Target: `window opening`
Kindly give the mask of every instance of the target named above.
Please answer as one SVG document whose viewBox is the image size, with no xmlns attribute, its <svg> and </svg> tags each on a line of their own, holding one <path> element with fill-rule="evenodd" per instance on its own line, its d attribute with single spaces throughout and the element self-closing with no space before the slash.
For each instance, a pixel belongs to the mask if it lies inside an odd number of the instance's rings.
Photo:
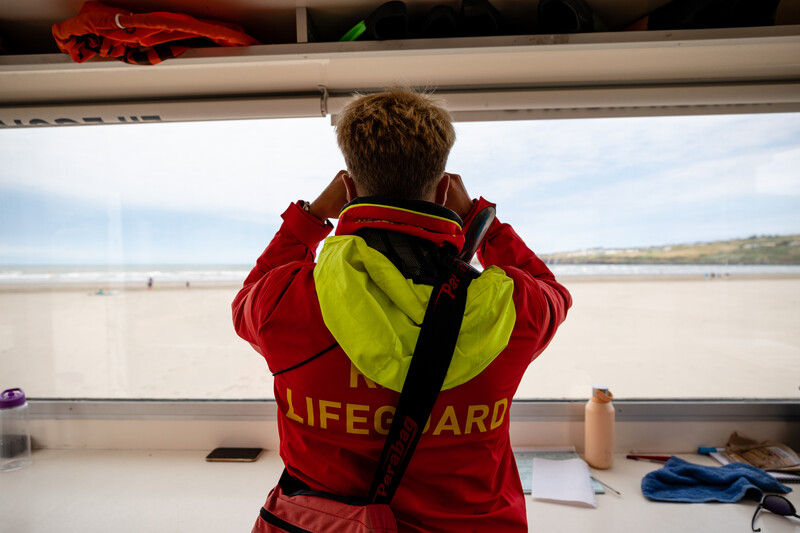
<svg viewBox="0 0 800 533">
<path fill-rule="evenodd" d="M 573 293 L 575 305 L 552 345 L 529 367 L 516 398 L 583 399 L 594 383 L 610 385 L 618 398 L 800 398 L 800 211 L 800 114 L 744 115 L 459 123 L 448 170 L 461 173 L 470 192 L 498 203 L 498 218 L 511 224 Z M 233 295 L 280 223 L 280 214 L 292 200 L 313 198 L 344 164 L 327 118 L 0 130 L 0 314 L 0 365 L 9 386 L 22 386 L 32 398 L 254 399 L 272 397 L 271 377 L 262 359 L 232 331 L 229 308 Z"/>
</svg>

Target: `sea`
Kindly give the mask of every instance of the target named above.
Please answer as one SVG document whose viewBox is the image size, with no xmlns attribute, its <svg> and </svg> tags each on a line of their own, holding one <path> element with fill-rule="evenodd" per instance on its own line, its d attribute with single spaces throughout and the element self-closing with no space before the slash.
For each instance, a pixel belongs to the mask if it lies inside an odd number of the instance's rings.
<svg viewBox="0 0 800 533">
<path fill-rule="evenodd" d="M 253 266 L 235 265 L 56 265 L 47 265 L 25 266 L 16 265 L 12 266 L 0 266 L 0 285 L 67 285 L 71 284 L 82 285 L 124 284 L 129 286 L 139 284 L 146 286 L 151 278 L 154 284 L 163 283 L 202 283 L 206 282 L 223 283 L 243 282 Z"/>
<path fill-rule="evenodd" d="M 127 286 L 141 284 L 145 286 L 152 277 L 153 284 L 198 283 L 242 283 L 253 265 L 132 265 L 116 266 L 68 265 L 0 266 L 0 285 L 66 285 L 70 284 L 83 285 L 123 284 Z M 710 278 L 735 276 L 776 275 L 800 276 L 800 265 L 741 265 L 609 264 L 554 264 L 549 266 L 558 278 L 581 277 L 606 277 L 613 278 L 636 277 L 697 277 Z"/>
</svg>

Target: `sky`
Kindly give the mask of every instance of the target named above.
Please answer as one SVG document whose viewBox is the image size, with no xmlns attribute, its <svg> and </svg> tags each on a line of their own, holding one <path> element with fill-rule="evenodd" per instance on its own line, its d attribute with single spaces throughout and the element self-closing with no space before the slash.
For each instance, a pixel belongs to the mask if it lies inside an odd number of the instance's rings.
<svg viewBox="0 0 800 533">
<path fill-rule="evenodd" d="M 282 211 L 296 199 L 313 200 L 344 165 L 329 118 L 0 129 L 0 264 L 252 264 L 278 228 Z M 456 123 L 457 140 L 446 170 L 461 174 L 469 193 L 498 203 L 498 218 L 511 224 L 535 252 L 546 253 L 598 247 L 613 248 L 710 241 L 755 235 L 800 233 L 800 114 L 735 115 Z"/>
</svg>

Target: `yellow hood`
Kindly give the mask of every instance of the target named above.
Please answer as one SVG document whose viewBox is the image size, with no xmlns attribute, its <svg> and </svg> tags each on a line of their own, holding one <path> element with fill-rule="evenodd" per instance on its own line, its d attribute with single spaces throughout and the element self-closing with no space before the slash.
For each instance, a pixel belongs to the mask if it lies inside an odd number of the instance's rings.
<svg viewBox="0 0 800 533">
<path fill-rule="evenodd" d="M 404 277 L 384 255 L 368 246 L 362 238 L 352 235 L 341 235 L 327 238 L 314 271 L 316 289 L 325 323 L 346 354 L 359 371 L 378 384 L 398 392 L 402 389 L 433 287 L 416 284 Z M 465 314 L 453 358 L 442 389 L 446 390 L 467 382 L 484 370 L 507 345 L 515 322 L 515 310 L 513 300 L 513 281 L 498 267 L 489 267 L 469 285 Z"/>
</svg>

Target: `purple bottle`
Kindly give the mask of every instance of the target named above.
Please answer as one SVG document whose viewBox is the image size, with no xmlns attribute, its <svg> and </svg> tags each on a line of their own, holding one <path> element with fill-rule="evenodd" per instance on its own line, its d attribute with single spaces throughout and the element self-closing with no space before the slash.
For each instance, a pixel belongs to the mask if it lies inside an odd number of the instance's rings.
<svg viewBox="0 0 800 533">
<path fill-rule="evenodd" d="M 4 390 L 0 396 L 0 472 L 20 469 L 32 463 L 31 452 L 31 442 L 29 430 L 29 417 L 28 406 L 24 392 L 18 388 Z"/>
</svg>

